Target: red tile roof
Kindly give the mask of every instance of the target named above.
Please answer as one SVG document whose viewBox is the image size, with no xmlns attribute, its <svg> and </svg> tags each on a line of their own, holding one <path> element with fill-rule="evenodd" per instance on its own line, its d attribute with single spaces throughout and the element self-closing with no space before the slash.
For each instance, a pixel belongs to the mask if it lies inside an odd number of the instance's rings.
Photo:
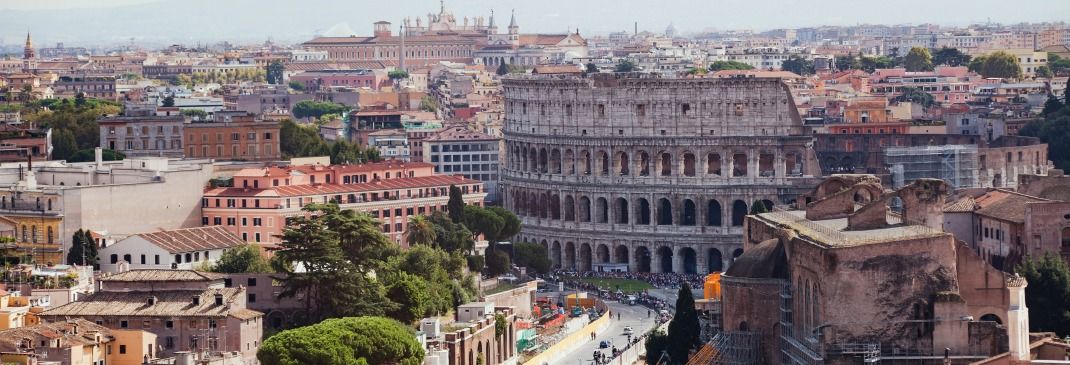
<svg viewBox="0 0 1070 365">
<path fill-rule="evenodd" d="M 221 226 L 209 226 L 144 233 L 136 235 L 172 253 L 177 253 L 231 248 L 245 244 L 241 239 Z"/>
<path fill-rule="evenodd" d="M 446 175 L 431 176 L 377 180 L 369 183 L 353 184 L 333 184 L 295 185 L 272 187 L 264 189 L 249 189 L 232 187 L 211 189 L 205 193 L 205 197 L 249 197 L 253 196 L 288 197 L 295 197 L 313 195 L 357 193 L 375 191 L 419 188 L 442 187 L 450 185 L 479 184 L 479 181 L 467 179 L 462 176 Z"/>
</svg>

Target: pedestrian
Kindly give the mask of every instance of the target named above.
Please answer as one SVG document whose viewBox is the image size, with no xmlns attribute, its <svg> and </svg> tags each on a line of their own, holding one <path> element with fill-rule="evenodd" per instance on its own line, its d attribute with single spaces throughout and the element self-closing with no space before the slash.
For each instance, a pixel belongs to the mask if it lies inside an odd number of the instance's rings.
<svg viewBox="0 0 1070 365">
<path fill-rule="evenodd" d="M 620 320 L 621 318 L 621 314 L 619 311 L 617 314 L 617 319 Z"/>
<path fill-rule="evenodd" d="M 651 314 L 651 312 L 648 308 L 647 313 L 647 317 L 650 318 Z"/>
</svg>

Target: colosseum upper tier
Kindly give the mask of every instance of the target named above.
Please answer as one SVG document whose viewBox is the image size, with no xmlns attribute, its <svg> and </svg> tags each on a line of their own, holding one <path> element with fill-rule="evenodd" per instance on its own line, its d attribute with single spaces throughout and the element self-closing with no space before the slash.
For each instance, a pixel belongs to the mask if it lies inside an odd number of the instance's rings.
<svg viewBox="0 0 1070 365">
<path fill-rule="evenodd" d="M 593 77 L 533 75 L 507 77 L 504 81 L 506 163 L 502 167 L 503 203 L 522 218 L 523 227 L 518 239 L 541 243 L 547 248 L 555 267 L 580 271 L 624 269 L 643 272 L 705 273 L 723 270 L 741 250 L 744 217 L 756 201 L 768 206 L 788 201 L 814 187 L 820 170 L 787 86 L 776 78 L 663 78 L 648 74 L 597 74 Z"/>
</svg>

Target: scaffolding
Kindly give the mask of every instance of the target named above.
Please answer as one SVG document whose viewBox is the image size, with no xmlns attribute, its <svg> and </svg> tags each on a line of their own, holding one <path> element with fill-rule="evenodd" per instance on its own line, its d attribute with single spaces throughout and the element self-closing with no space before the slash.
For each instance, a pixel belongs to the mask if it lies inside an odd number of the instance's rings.
<svg viewBox="0 0 1070 365">
<path fill-rule="evenodd" d="M 881 358 L 881 348 L 879 343 L 837 343 L 831 345 L 829 351 L 828 351 L 830 355 L 838 355 L 852 357 L 861 357 L 864 364 L 876 364 L 880 362 Z"/>
<path fill-rule="evenodd" d="M 759 333 L 748 331 L 724 331 L 715 335 L 711 342 L 712 346 L 715 351 L 709 364 L 724 365 L 758 365 L 763 363 L 760 345 L 761 345 L 761 338 Z"/>
<path fill-rule="evenodd" d="M 901 147 L 890 147 L 885 149 L 885 161 L 892 176 L 893 186 L 898 189 L 918 179 L 925 178 L 931 178 L 943 180 L 956 189 L 979 187 L 978 151 L 976 145 L 942 145 L 940 146 Z"/>
</svg>

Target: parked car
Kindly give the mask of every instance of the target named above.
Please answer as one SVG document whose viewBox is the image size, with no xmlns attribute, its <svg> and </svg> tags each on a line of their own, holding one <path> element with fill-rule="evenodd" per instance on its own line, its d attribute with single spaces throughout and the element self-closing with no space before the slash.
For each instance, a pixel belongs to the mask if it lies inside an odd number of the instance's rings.
<svg viewBox="0 0 1070 365">
<path fill-rule="evenodd" d="M 604 340 L 600 342 L 599 347 L 601 349 L 609 348 L 611 345 L 609 341 L 608 340 Z"/>
<path fill-rule="evenodd" d="M 633 328 L 630 326 L 625 326 L 623 330 L 623 334 L 628 335 L 632 335 L 634 332 Z"/>
</svg>

